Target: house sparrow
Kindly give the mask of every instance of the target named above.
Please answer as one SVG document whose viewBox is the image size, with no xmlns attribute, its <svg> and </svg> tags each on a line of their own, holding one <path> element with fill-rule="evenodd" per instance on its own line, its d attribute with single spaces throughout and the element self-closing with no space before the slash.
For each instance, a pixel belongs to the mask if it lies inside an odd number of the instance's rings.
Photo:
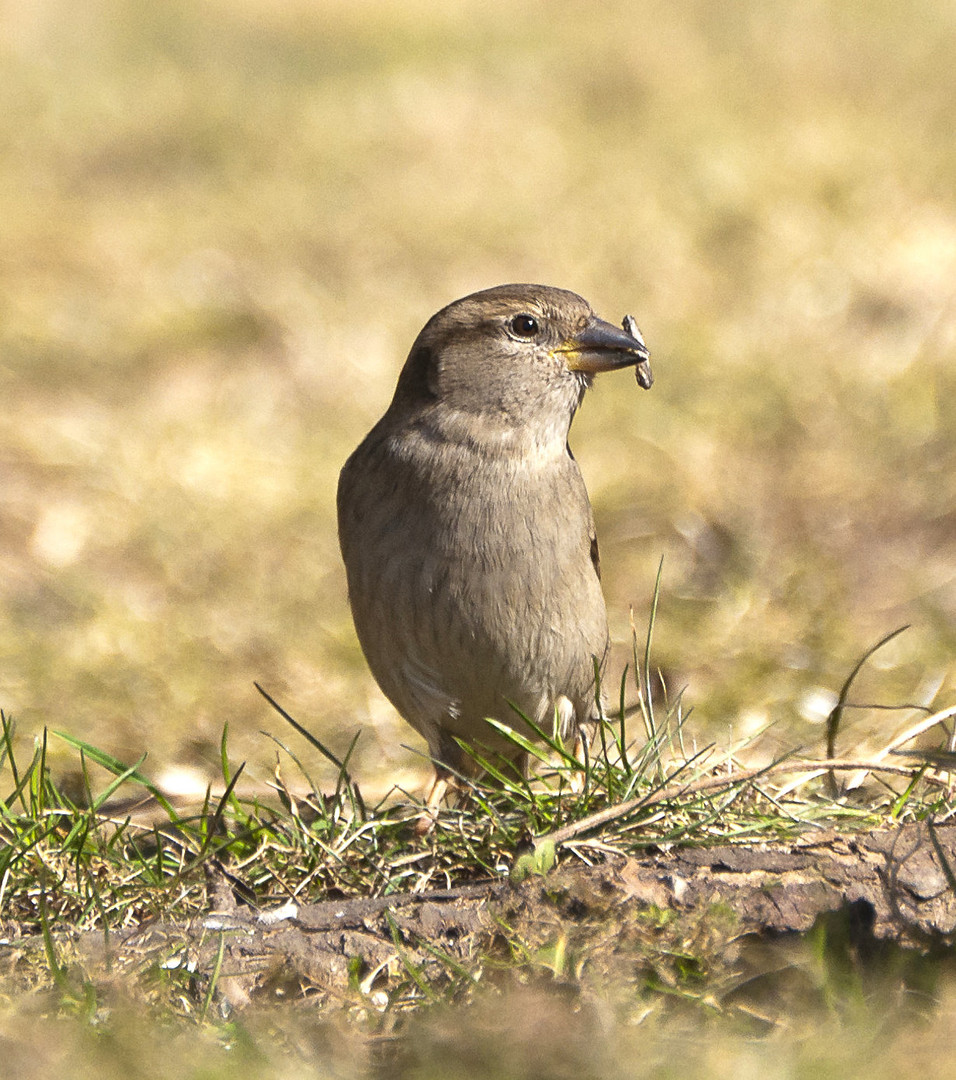
<svg viewBox="0 0 956 1080">
<path fill-rule="evenodd" d="M 525 769 L 526 755 L 484 723 L 488 716 L 521 730 L 515 708 L 548 731 L 556 724 L 562 737 L 589 730 L 595 711 L 595 665 L 604 665 L 609 641 L 593 516 L 584 482 L 567 442 L 570 424 L 595 373 L 634 365 L 641 386 L 652 385 L 648 351 L 629 315 L 622 330 L 597 318 L 586 301 L 572 292 L 538 285 L 512 284 L 478 292 L 446 306 L 429 320 L 413 345 L 388 410 L 345 463 L 338 486 L 339 535 L 356 631 L 373 675 L 398 712 L 425 738 L 438 775 L 428 805 L 438 805 L 450 777 L 479 771 L 457 739 Z"/>
</svg>

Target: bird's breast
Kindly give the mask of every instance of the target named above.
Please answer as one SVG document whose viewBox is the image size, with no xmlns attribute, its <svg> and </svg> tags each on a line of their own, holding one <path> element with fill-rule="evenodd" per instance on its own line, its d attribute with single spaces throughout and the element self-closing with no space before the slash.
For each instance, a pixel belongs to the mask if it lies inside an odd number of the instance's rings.
<svg viewBox="0 0 956 1080">
<path fill-rule="evenodd" d="M 347 562 L 364 564 L 364 574 L 372 574 L 388 593 L 407 592 L 422 600 L 440 593 L 451 603 L 469 607 L 476 633 L 484 622 L 564 614 L 568 594 L 584 598 L 594 593 L 597 582 L 591 558 L 592 516 L 583 479 L 571 454 L 529 456 L 490 455 L 458 446 L 392 438 L 361 464 L 366 481 L 372 471 L 379 479 L 374 483 L 353 484 L 344 497 L 343 547 Z M 352 543 L 350 533 L 362 534 L 362 543 Z"/>
<path fill-rule="evenodd" d="M 567 452 L 547 462 L 451 451 L 448 447 L 392 441 L 382 442 L 344 470 L 340 492 L 340 533 L 356 627 L 376 676 L 394 701 L 403 694 L 401 669 L 411 663 L 430 672 L 449 700 L 480 711 L 496 700 L 541 700 L 554 691 L 584 696 L 593 673 L 592 655 L 602 659 L 608 638 L 604 602 L 591 558 L 592 517 L 587 495 L 578 467 Z M 363 482 L 353 482 L 360 468 Z"/>
</svg>

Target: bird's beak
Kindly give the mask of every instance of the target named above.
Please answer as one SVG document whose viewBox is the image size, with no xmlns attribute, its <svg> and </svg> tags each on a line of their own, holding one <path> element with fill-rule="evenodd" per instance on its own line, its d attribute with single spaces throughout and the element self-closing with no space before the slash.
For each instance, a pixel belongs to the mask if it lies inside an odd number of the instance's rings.
<svg viewBox="0 0 956 1080">
<path fill-rule="evenodd" d="M 653 381 L 649 360 L 649 352 L 632 319 L 626 318 L 625 322 L 634 332 L 619 328 L 593 316 L 587 326 L 559 350 L 565 354 L 568 369 L 589 375 L 634 365 L 638 382 L 644 389 L 649 389 Z"/>
</svg>

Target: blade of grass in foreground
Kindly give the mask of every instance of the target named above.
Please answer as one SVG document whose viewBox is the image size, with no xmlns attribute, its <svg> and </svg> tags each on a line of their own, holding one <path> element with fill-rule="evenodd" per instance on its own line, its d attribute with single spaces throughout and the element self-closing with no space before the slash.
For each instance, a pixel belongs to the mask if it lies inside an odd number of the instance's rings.
<svg viewBox="0 0 956 1080">
<path fill-rule="evenodd" d="M 117 777 L 121 776 L 139 784 L 147 790 L 169 816 L 174 823 L 179 823 L 180 819 L 178 813 L 156 785 L 138 770 L 146 757 L 145 753 L 137 764 L 131 768 L 105 752 L 66 732 L 55 731 L 52 733 L 70 745 L 78 749 L 87 757 Z"/>
</svg>

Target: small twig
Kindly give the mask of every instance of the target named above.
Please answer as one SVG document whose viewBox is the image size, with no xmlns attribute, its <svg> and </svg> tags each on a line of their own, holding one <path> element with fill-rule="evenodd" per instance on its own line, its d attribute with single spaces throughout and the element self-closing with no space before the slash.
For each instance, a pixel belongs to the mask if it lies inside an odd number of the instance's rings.
<svg viewBox="0 0 956 1080">
<path fill-rule="evenodd" d="M 939 768 L 947 768 L 938 761 L 934 761 L 928 756 L 926 751 L 901 751 L 897 749 L 936 725 L 956 716 L 956 706 L 926 716 L 894 738 L 882 749 L 874 755 L 873 761 L 881 761 L 889 754 L 910 754 L 915 758 L 925 761 L 929 760 Z M 862 774 L 858 777 L 851 777 L 847 782 L 845 790 L 849 791 L 857 787 L 863 782 Z"/>
<path fill-rule="evenodd" d="M 775 773 L 807 771 L 844 771 L 867 770 L 906 776 L 912 775 L 913 768 L 870 761 L 849 761 L 829 759 L 809 760 L 808 759 L 780 761 L 764 767 L 740 770 L 734 773 L 707 777 L 687 783 L 666 786 L 648 795 L 641 795 L 601 810 L 536 839 L 535 846 L 548 842 L 559 845 L 586 832 L 626 816 L 635 810 L 679 797 L 750 782 L 760 777 Z"/>
</svg>

